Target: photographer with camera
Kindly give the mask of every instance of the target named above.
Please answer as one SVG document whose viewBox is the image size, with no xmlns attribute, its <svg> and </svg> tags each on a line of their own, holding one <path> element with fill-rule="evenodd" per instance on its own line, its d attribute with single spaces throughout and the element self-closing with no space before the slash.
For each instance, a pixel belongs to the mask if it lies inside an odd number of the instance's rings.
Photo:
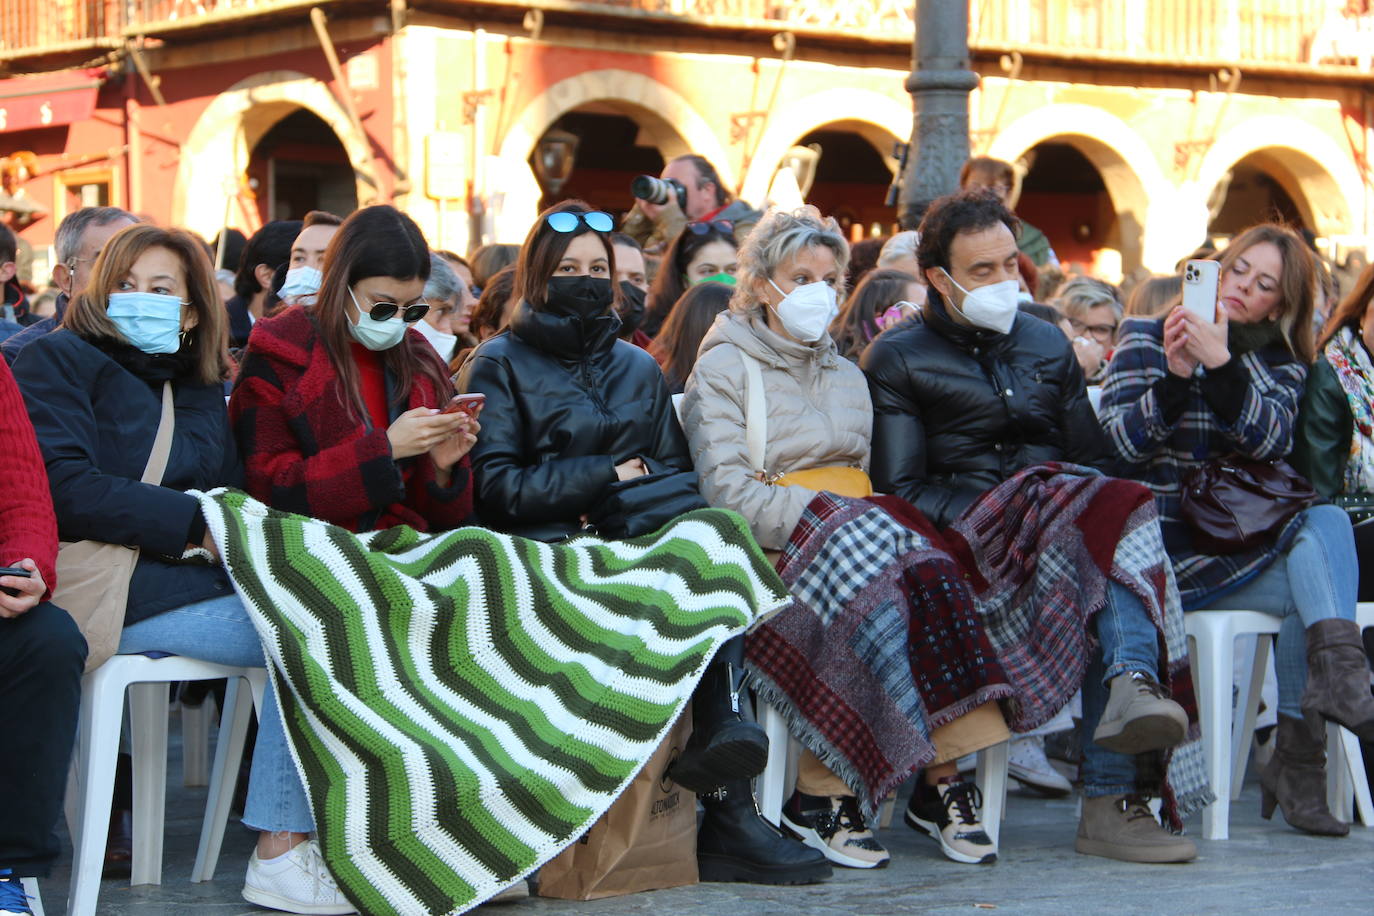
<svg viewBox="0 0 1374 916">
<path fill-rule="evenodd" d="M 688 222 L 728 221 L 734 225 L 736 240 L 742 242 L 762 215 L 743 200 L 734 199 L 724 187 L 714 166 L 702 156 L 689 153 L 668 162 L 659 179 L 642 175 L 632 183 L 631 193 L 638 199 L 621 227 L 623 232 L 638 241 L 650 255 L 660 254 L 668 242 L 677 237 Z"/>
</svg>

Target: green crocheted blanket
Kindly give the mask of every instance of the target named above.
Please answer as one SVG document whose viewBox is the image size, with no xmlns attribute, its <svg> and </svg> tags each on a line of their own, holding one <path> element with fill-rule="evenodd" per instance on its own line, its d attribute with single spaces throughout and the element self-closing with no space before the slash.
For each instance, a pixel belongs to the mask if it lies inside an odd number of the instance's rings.
<svg viewBox="0 0 1374 916">
<path fill-rule="evenodd" d="M 295 760 L 309 798 L 325 860 L 340 886 L 361 912 L 371 914 L 462 913 L 530 873 L 586 831 L 628 785 L 682 711 L 705 666 L 720 644 L 791 600 L 738 515 L 718 509 L 687 513 L 654 535 L 615 543 L 584 537 L 553 546 L 470 527 L 426 536 L 404 526 L 360 536 L 319 521 L 271 509 L 238 491 L 220 489 L 201 496 L 207 521 L 232 579 L 261 635 Z"/>
</svg>

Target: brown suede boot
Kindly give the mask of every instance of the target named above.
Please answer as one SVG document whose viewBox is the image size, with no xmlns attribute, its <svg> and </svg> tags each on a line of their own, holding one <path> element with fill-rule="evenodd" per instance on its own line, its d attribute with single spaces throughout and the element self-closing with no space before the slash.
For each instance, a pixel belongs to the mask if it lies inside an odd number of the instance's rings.
<svg viewBox="0 0 1374 916">
<path fill-rule="evenodd" d="M 1271 818 L 1276 803 L 1280 808 L 1288 825 L 1308 833 L 1327 836 L 1346 836 L 1350 826 L 1332 816 L 1326 801 L 1325 752 L 1320 730 L 1314 735 L 1305 721 L 1281 715 L 1278 720 L 1275 754 L 1261 773 L 1262 802 L 1260 815 L 1267 820 Z"/>
<path fill-rule="evenodd" d="M 1189 838 L 1176 835 L 1165 829 L 1151 811 L 1146 797 L 1133 795 L 1084 798 L 1075 845 L 1076 852 L 1131 862 L 1148 863 L 1174 863 L 1191 861 L 1197 854 L 1196 846 Z"/>
<path fill-rule="evenodd" d="M 1352 620 L 1333 618 L 1319 621 L 1306 630 L 1308 675 L 1307 684 L 1301 700 L 1301 708 L 1312 732 L 1319 735 L 1322 719 L 1334 721 L 1354 732 L 1364 741 L 1374 741 L 1374 698 L 1370 689 L 1370 666 L 1364 650 L 1358 625 Z"/>
</svg>

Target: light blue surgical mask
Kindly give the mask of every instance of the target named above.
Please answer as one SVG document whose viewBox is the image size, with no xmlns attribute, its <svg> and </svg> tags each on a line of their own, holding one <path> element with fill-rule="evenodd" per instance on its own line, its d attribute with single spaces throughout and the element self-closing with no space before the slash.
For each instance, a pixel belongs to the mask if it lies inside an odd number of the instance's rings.
<svg viewBox="0 0 1374 916">
<path fill-rule="evenodd" d="M 121 334 L 133 347 L 151 354 L 168 354 L 177 352 L 180 345 L 182 307 L 189 304 L 175 296 L 150 292 L 132 291 L 111 293 L 108 298 L 107 314 Z"/>
<path fill-rule="evenodd" d="M 303 265 L 289 269 L 278 295 L 280 300 L 307 305 L 313 305 L 317 294 L 322 284 L 323 273 L 315 267 Z"/>
<path fill-rule="evenodd" d="M 373 319 L 350 288 L 349 293 L 359 313 L 356 320 L 347 324 L 347 329 L 352 337 L 366 348 L 375 352 L 387 350 L 399 344 L 404 338 L 408 326 L 398 316 L 385 320 Z"/>
</svg>

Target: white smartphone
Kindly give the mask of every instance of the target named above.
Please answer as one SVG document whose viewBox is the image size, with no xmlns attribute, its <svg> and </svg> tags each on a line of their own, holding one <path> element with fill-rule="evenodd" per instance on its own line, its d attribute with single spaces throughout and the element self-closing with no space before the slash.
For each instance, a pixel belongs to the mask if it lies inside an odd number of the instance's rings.
<svg viewBox="0 0 1374 916">
<path fill-rule="evenodd" d="M 1220 265 L 1218 261 L 1210 260 L 1189 260 L 1185 263 L 1184 272 L 1182 302 L 1183 306 L 1203 320 L 1212 323 L 1216 321 L 1217 297 L 1218 299 Z"/>
</svg>

